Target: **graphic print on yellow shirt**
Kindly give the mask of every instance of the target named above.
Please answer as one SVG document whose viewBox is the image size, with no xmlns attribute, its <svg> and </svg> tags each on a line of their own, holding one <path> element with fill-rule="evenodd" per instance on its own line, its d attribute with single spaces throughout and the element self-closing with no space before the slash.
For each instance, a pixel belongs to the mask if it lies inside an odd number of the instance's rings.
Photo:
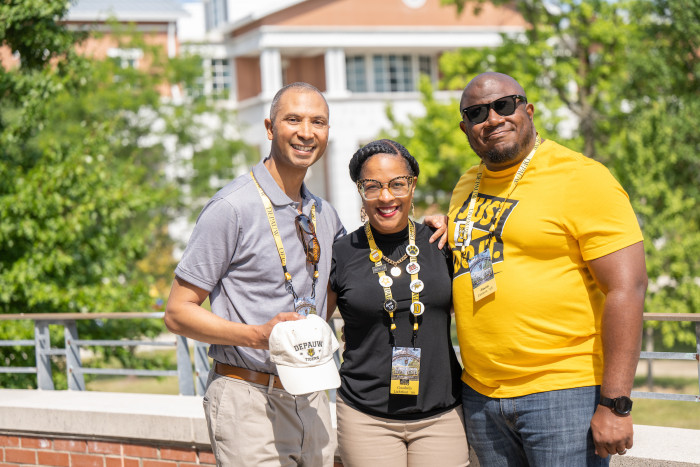
<svg viewBox="0 0 700 467">
<path fill-rule="evenodd" d="M 454 261 L 453 299 L 457 331 L 464 370 L 462 380 L 479 393 L 492 397 L 515 397 L 538 392 L 601 384 L 603 360 L 600 326 L 605 297 L 590 273 L 588 262 L 619 250 L 642 240 L 641 231 L 626 193 L 606 168 L 593 160 L 548 140 L 543 142 L 521 180 L 505 204 L 491 239 L 486 234 L 507 194 L 518 166 L 497 172 L 485 170 L 473 216 L 475 223 L 470 244 L 465 248 L 466 258 L 461 257 L 461 244 L 466 237 L 467 211 L 478 167 L 470 168 L 461 178 L 454 189 L 449 210 L 448 238 Z M 467 260 L 487 247 L 487 241 L 490 245 L 497 291 L 475 303 Z"/>
<path fill-rule="evenodd" d="M 517 200 L 510 199 L 506 201 L 503 197 L 485 195 L 480 193 L 476 202 L 474 212 L 474 224 L 471 241 L 464 249 L 464 257 L 462 257 L 461 249 L 467 238 L 467 215 L 470 198 L 468 197 L 454 217 L 454 245 L 453 252 L 455 263 L 455 276 L 468 272 L 468 261 L 476 255 L 489 248 L 491 252 L 491 260 L 493 264 L 503 262 L 503 246 L 502 235 L 503 227 L 517 204 Z M 489 238 L 489 230 L 499 209 L 503 204 L 503 208 L 493 235 Z"/>
</svg>

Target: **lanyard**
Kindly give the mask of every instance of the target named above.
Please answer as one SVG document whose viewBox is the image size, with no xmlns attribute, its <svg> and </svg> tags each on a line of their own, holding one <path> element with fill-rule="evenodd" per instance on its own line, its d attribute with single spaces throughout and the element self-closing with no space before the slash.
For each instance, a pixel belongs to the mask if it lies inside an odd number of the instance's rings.
<svg viewBox="0 0 700 467">
<path fill-rule="evenodd" d="M 288 271 L 286 265 L 286 256 L 274 213 L 274 209 L 269 198 L 264 192 L 251 171 L 250 174 L 258 190 L 260 196 L 264 205 L 269 224 L 274 238 L 283 269 L 285 280 L 285 288 L 287 292 L 293 295 L 294 299 L 298 298 L 292 286 L 292 276 Z M 318 266 L 315 262 L 314 267 L 314 273 L 312 283 L 312 292 L 311 297 L 315 298 L 315 287 L 319 275 L 318 270 Z M 311 209 L 311 219 L 315 229 L 316 227 L 316 219 L 315 202 Z"/>
<path fill-rule="evenodd" d="M 414 349 L 419 325 L 417 317 L 423 314 L 425 310 L 424 306 L 419 300 L 419 293 L 424 287 L 423 282 L 418 279 L 418 272 L 420 268 L 417 262 L 417 257 L 419 253 L 419 249 L 415 243 L 416 236 L 414 223 L 409 220 L 409 244 L 406 248 L 406 253 L 410 259 L 406 268 L 411 275 L 410 290 L 411 288 L 411 301 L 410 310 L 414 316 L 412 343 Z M 397 307 L 397 303 L 393 298 L 391 287 L 393 283 L 393 279 L 385 274 L 385 268 L 382 263 L 383 254 L 377 245 L 374 238 L 368 221 L 364 227 L 370 248 L 370 260 L 375 266 L 372 271 L 376 271 L 379 278 L 379 283 L 383 288 L 385 300 L 383 306 L 384 310 L 387 311 L 391 319 L 390 330 L 394 344 L 396 342 L 394 333 L 396 326 L 394 319 L 394 312 Z"/>
<path fill-rule="evenodd" d="M 521 162 L 520 166 L 513 179 L 504 200 L 500 205 L 494 217 L 494 221 L 489 229 L 488 236 L 488 241 L 493 234 L 502 214 L 503 209 L 519 182 L 522 178 L 528 166 L 539 146 L 541 142 L 539 134 L 536 134 L 536 141 L 533 148 L 526 158 Z M 463 258 L 466 246 L 470 244 L 471 240 L 473 227 L 475 223 L 473 217 L 476 201 L 478 197 L 481 180 L 483 175 L 484 165 L 483 160 L 479 166 L 470 200 L 467 216 L 467 239 L 462 243 L 461 252 Z"/>
</svg>

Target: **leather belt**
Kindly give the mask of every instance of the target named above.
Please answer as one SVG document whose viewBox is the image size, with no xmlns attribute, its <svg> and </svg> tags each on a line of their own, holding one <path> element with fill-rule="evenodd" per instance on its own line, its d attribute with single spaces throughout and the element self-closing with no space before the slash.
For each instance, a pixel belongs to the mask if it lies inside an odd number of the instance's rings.
<svg viewBox="0 0 700 467">
<path fill-rule="evenodd" d="M 215 368 L 215 372 L 220 375 L 237 379 L 264 386 L 269 386 L 270 382 L 270 377 L 273 377 L 273 387 L 279 389 L 284 389 L 279 377 L 268 373 L 265 373 L 243 368 L 216 362 Z"/>
</svg>

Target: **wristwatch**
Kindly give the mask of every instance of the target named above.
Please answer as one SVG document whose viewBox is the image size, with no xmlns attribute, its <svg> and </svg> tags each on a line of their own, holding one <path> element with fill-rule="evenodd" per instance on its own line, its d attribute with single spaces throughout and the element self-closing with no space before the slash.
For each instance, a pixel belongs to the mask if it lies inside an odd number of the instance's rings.
<svg viewBox="0 0 700 467">
<path fill-rule="evenodd" d="M 613 399 L 602 396 L 600 396 L 599 404 L 605 407 L 612 409 L 612 411 L 618 415 L 622 416 L 626 416 L 630 414 L 632 408 L 633 402 L 629 397 L 623 396 L 618 397 Z"/>
</svg>

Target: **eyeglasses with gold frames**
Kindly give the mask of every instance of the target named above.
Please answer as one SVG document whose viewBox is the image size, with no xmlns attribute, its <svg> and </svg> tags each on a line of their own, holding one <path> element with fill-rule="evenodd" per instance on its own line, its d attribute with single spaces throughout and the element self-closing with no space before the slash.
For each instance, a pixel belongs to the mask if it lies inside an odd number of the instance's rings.
<svg viewBox="0 0 700 467">
<path fill-rule="evenodd" d="M 410 190 L 414 183 L 416 177 L 408 175 L 396 177 L 385 183 L 383 183 L 373 179 L 362 179 L 357 181 L 358 190 L 363 198 L 368 201 L 379 198 L 385 185 L 393 197 L 401 198 L 410 195 Z"/>
</svg>

